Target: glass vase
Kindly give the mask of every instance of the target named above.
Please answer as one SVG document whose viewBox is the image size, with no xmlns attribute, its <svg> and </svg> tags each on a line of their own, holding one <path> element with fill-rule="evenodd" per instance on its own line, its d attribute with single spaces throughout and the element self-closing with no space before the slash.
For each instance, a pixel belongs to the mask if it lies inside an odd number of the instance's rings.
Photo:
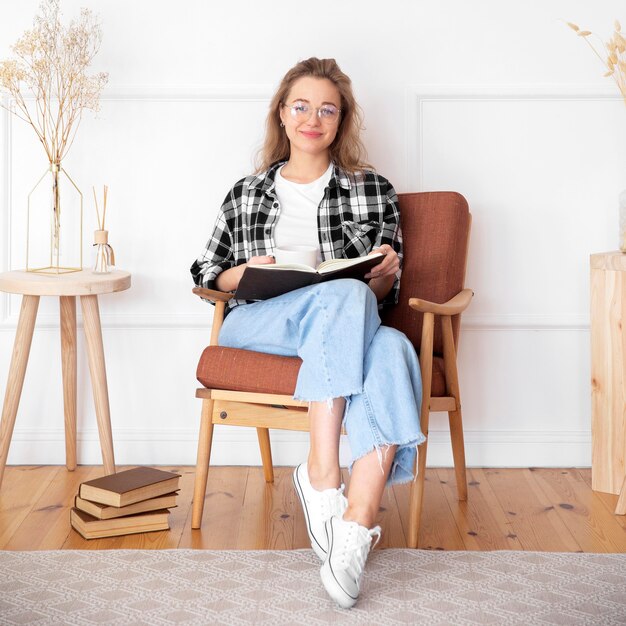
<svg viewBox="0 0 626 626">
<path fill-rule="evenodd" d="M 40 178 L 28 195 L 27 214 L 26 271 L 54 274 L 82 271 L 83 194 L 60 163 L 52 163 Z"/>
</svg>

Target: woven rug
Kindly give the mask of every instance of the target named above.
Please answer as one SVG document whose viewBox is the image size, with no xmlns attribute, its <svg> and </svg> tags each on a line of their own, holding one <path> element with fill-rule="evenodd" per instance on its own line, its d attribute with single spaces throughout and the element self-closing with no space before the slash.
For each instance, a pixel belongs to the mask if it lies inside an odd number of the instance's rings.
<svg viewBox="0 0 626 626">
<path fill-rule="evenodd" d="M 0 624 L 165 624 L 222 624 L 226 625 L 277 624 L 420 624 L 454 626 L 484 624 L 555 624 L 571 626 L 587 624 L 626 624 L 626 554 L 604 554 L 508 552 L 454 552 L 391 549 L 375 551 L 370 555 L 358 604 L 351 610 L 340 609 L 327 597 L 319 578 L 319 562 L 311 550 L 277 551 L 122 550 L 92 551 L 0 552 Z"/>
</svg>

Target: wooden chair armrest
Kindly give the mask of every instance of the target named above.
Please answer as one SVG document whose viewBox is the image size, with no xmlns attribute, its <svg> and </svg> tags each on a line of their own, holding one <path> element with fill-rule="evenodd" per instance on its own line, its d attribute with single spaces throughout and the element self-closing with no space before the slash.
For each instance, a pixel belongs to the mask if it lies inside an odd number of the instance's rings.
<svg viewBox="0 0 626 626">
<path fill-rule="evenodd" d="M 202 298 L 214 302 L 227 302 L 233 298 L 233 294 L 199 287 L 194 287 L 192 292 Z"/>
<path fill-rule="evenodd" d="M 211 332 L 210 345 L 214 346 L 218 345 L 218 339 L 220 330 L 224 320 L 226 302 L 233 298 L 233 294 L 199 287 L 194 287 L 191 292 L 200 297 L 215 303 L 215 309 L 213 319 Z"/>
<path fill-rule="evenodd" d="M 461 313 L 467 308 L 470 303 L 474 293 L 471 289 L 464 289 L 447 302 L 442 304 L 438 304 L 417 298 L 409 298 L 409 305 L 410 307 L 420 312 L 425 313 L 427 312 L 439 315 L 456 315 Z"/>
</svg>

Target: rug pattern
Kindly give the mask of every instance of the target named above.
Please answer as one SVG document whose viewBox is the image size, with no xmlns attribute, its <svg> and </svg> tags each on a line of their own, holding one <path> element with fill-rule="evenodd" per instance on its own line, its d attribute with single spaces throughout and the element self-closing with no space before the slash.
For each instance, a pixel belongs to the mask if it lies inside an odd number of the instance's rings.
<svg viewBox="0 0 626 626">
<path fill-rule="evenodd" d="M 368 562 L 359 603 L 351 610 L 340 609 L 327 597 L 319 578 L 319 562 L 311 550 L 275 551 L 124 550 L 94 551 L 0 552 L 0 624 L 69 624 L 172 625 L 331 624 L 426 624 L 436 626 L 459 626 L 524 624 L 581 626 L 591 624 L 626 625 L 626 554 L 572 554 L 500 551 L 492 552 L 454 552 L 390 549 L 373 551 Z"/>
</svg>

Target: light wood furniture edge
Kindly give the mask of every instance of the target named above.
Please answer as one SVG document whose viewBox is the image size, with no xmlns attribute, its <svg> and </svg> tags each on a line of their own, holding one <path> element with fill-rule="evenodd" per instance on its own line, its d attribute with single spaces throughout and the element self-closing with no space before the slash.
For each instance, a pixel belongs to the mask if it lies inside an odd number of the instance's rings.
<svg viewBox="0 0 626 626">
<path fill-rule="evenodd" d="M 469 305 L 474 294 L 471 289 L 464 289 L 448 301 L 442 304 L 433 303 L 422 299 L 414 298 L 409 299 L 409 306 L 418 311 L 424 313 L 433 313 L 437 315 L 447 315 L 449 316 L 461 314 Z"/>
<path fill-rule="evenodd" d="M 626 378 L 626 364 L 624 360 L 622 316 L 626 310 L 626 255 L 619 251 L 590 254 L 590 276 L 591 308 L 590 328 L 591 350 L 591 371 L 592 489 L 604 493 L 619 494 L 615 515 L 626 515 L 626 462 L 623 457 L 626 447 L 626 423 L 623 413 L 623 401 L 621 389 Z"/>
<path fill-rule="evenodd" d="M 106 274 L 94 274 L 89 270 L 84 270 L 80 272 L 57 275 L 50 275 L 16 270 L 0 274 L 0 291 L 16 294 L 36 296 L 75 296 L 102 295 L 127 290 L 131 284 L 131 274 L 123 270 L 114 270 Z M 88 274 L 88 279 L 84 278 L 84 274 Z"/>
<path fill-rule="evenodd" d="M 613 252 L 595 253 L 590 255 L 590 269 L 600 269 L 620 271 L 626 271 L 626 254 L 619 251 L 611 251 Z"/>
</svg>

